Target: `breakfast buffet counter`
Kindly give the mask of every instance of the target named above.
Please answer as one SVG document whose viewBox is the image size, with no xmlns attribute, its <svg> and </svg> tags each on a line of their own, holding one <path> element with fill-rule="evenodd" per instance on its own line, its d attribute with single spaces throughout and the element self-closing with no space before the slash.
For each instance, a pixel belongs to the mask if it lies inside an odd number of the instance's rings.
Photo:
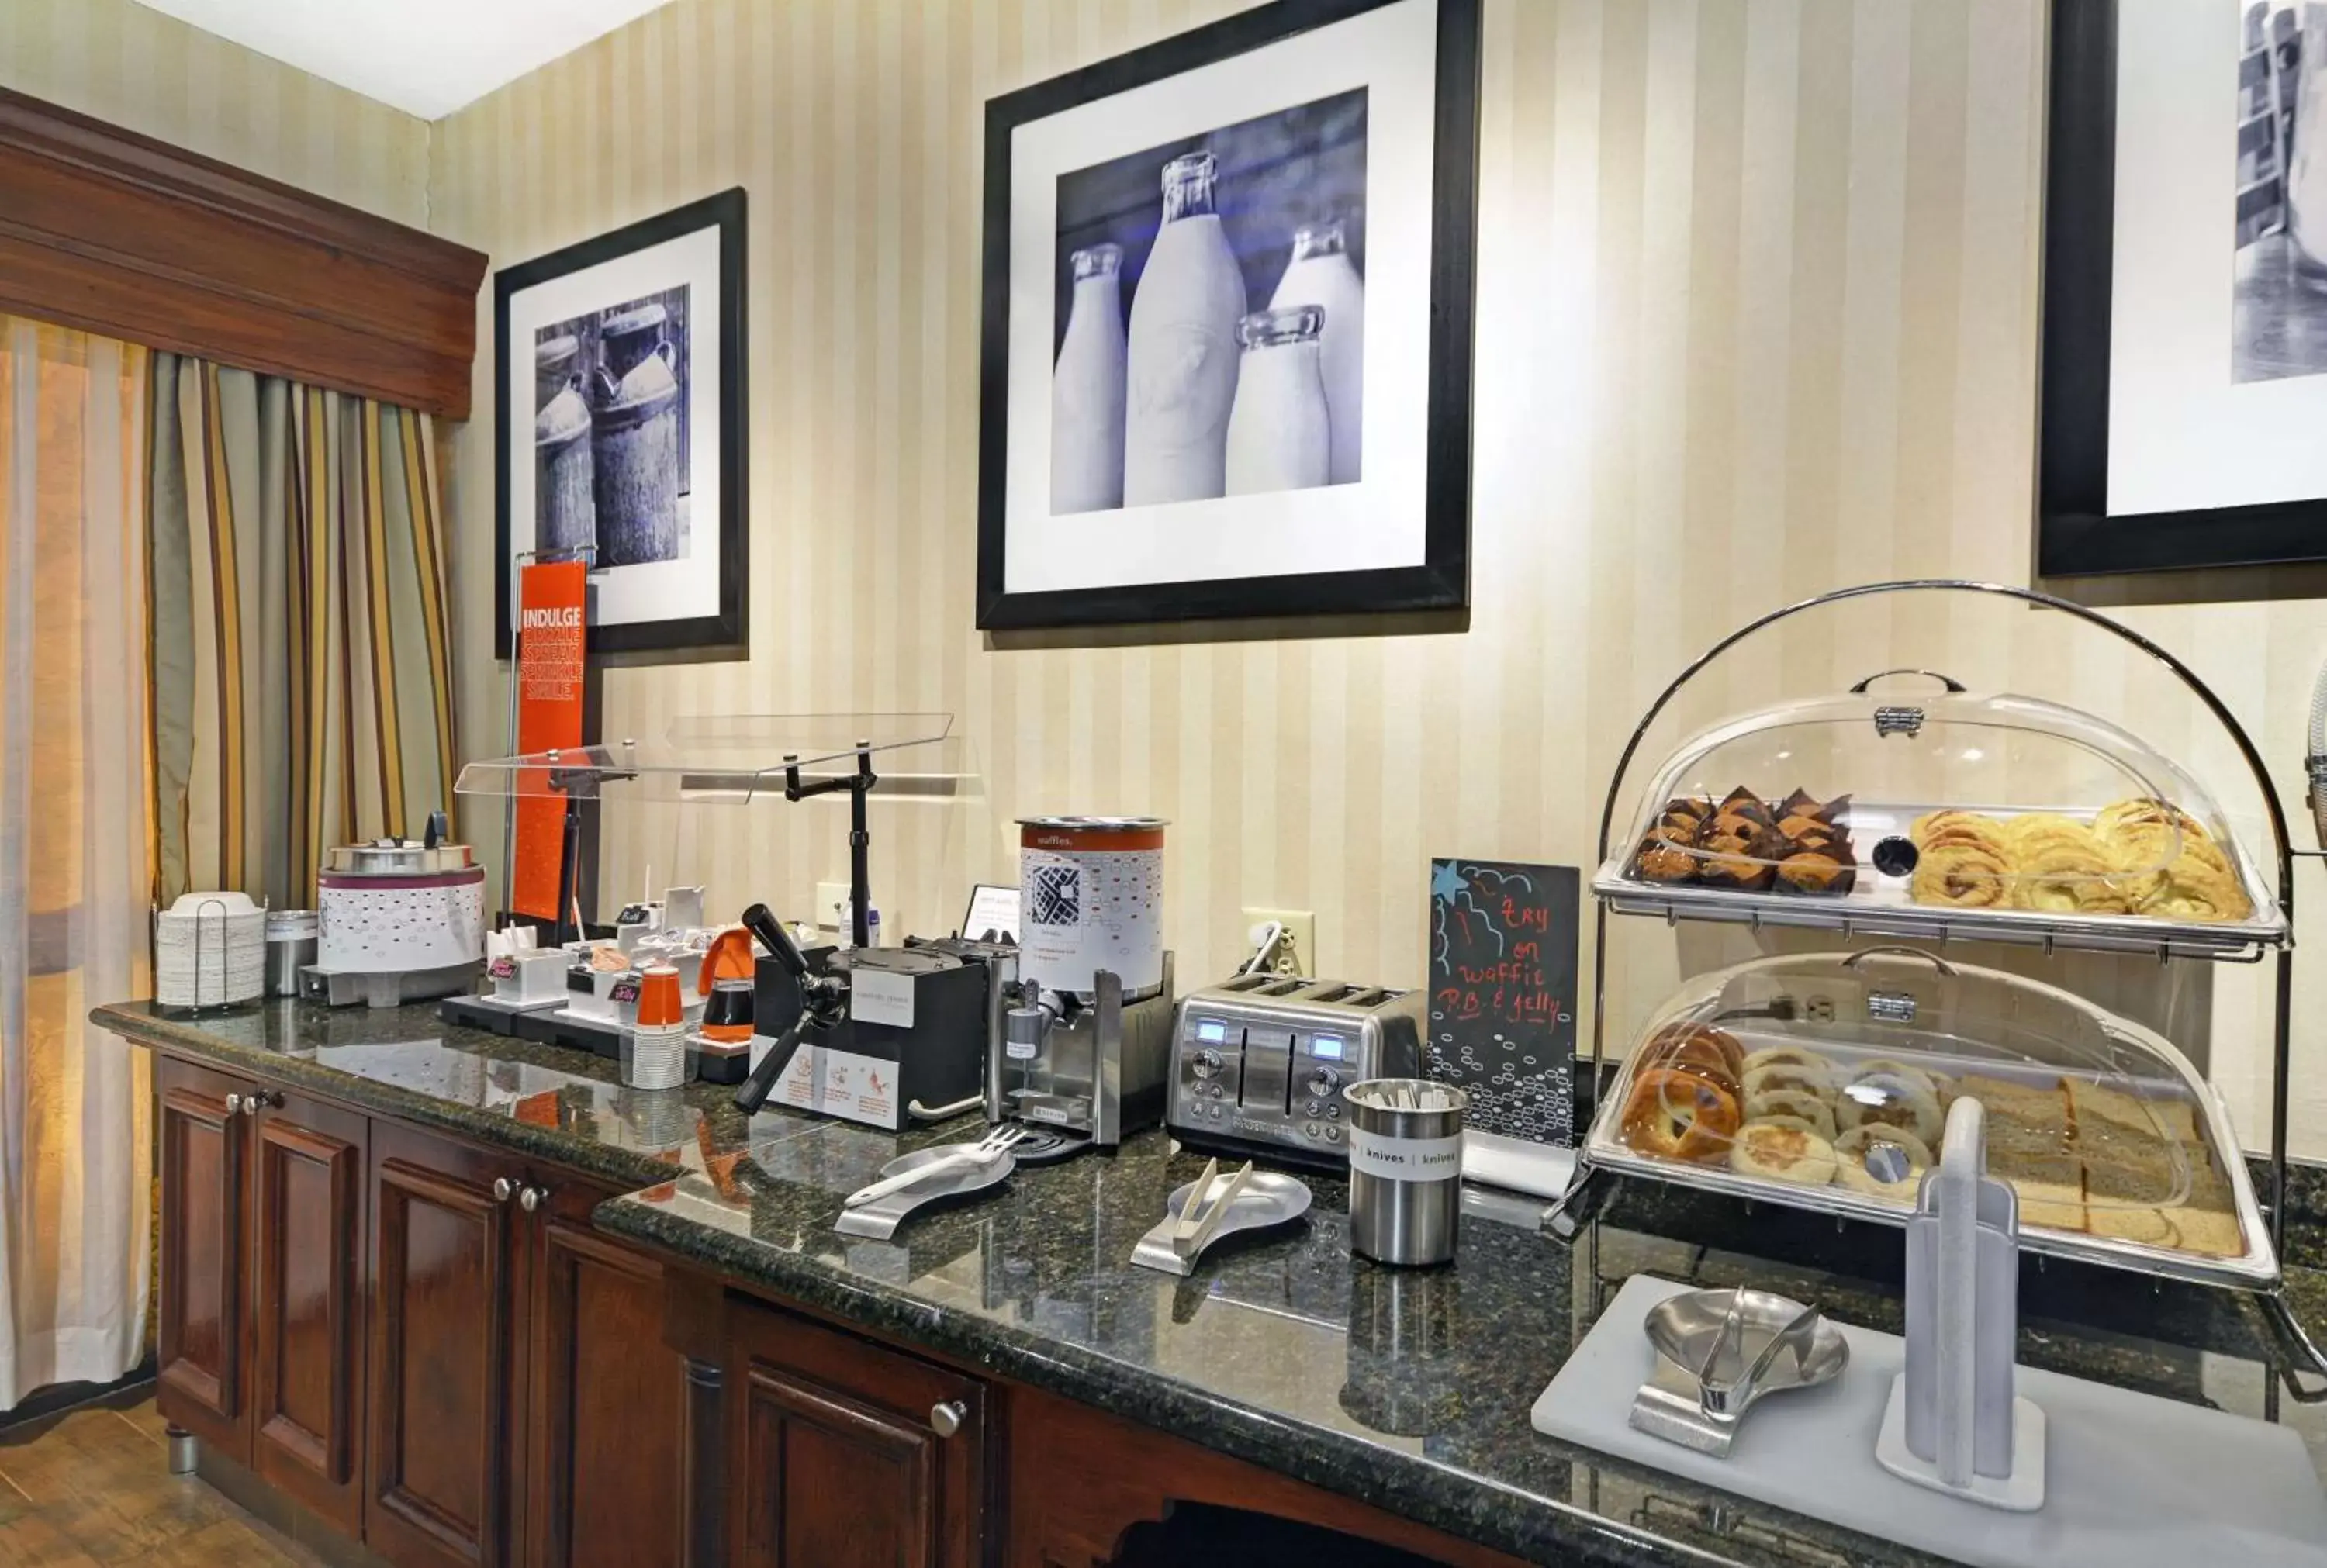
<svg viewBox="0 0 2327 1568">
<path fill-rule="evenodd" d="M 762 1462 L 762 1433 L 808 1420 L 835 1380 L 857 1390 L 851 1409 L 901 1412 L 894 1436 L 921 1469 L 940 1562 L 1135 1562 L 1139 1530 L 1191 1530 L 1179 1545 L 1228 1563 L 1278 1519 L 1370 1537 L 1435 1562 L 1922 1564 L 1934 1559 L 1659 1470 L 1607 1457 L 1532 1431 L 1528 1408 L 1627 1280 L 1641 1273 L 1705 1286 L 1754 1285 L 1816 1303 L 1844 1324 L 1901 1330 L 1899 1232 L 1619 1178 L 1573 1239 L 1540 1231 L 1540 1203 L 1475 1190 L 1467 1197 L 1456 1261 L 1438 1270 L 1389 1270 L 1350 1255 L 1343 1184 L 1310 1177 L 1316 1204 L 1294 1227 L 1220 1244 L 1183 1280 L 1131 1266 L 1131 1247 L 1203 1163 L 1157 1133 L 1132 1138 L 1118 1154 L 1027 1168 L 958 1207 L 924 1209 L 886 1242 L 836 1236 L 841 1199 L 902 1152 L 977 1134 L 976 1117 L 899 1135 L 780 1111 L 742 1117 L 721 1089 L 643 1094 L 616 1087 L 610 1063 L 442 1024 L 423 1006 L 372 1013 L 285 1003 L 187 1022 L 136 1003 L 98 1009 L 97 1022 L 189 1069 L 288 1091 L 369 1118 L 368 1384 L 382 1398 L 380 1340 L 428 1302 L 395 1294 L 422 1199 L 463 1215 L 463 1181 L 490 1190 L 495 1166 L 453 1162 L 453 1145 L 514 1159 L 522 1193 L 588 1195 L 547 1226 L 533 1297 L 528 1409 L 586 1423 L 599 1396 L 672 1414 L 672 1497 L 642 1500 L 648 1561 L 771 1560 L 770 1508 L 812 1507 Z M 2327 1476 L 2327 1409 L 2281 1397 L 2273 1334 L 2249 1296 L 2051 1259 L 2023 1273 L 2021 1363 L 2290 1425 Z M 500 1526 L 525 1539 L 507 1561 L 555 1561 L 562 1499 L 577 1496 L 591 1444 L 556 1429 L 532 1433 L 523 1474 L 563 1476 Z M 371 1550 L 404 1563 L 397 1488 L 414 1485 L 378 1449 L 397 1440 L 376 1408 L 368 1430 L 370 1507 L 353 1513 Z M 2286 1296 L 2310 1333 L 2327 1337 L 2327 1261 L 2309 1224 L 2290 1234 Z M 200 1378 L 172 1375 L 194 1341 L 164 1274 L 164 1413 L 177 1422 Z M 164 1078 L 164 1187 L 208 1167 L 173 1152 L 172 1115 L 199 1132 L 202 1089 Z M 652 1368 L 608 1370 L 652 1318 L 688 1391 L 662 1391 Z M 218 1422 L 194 1427 L 206 1447 L 271 1477 L 264 1440 Z M 593 1261 L 632 1286 L 629 1318 L 576 1283 Z M 434 1175 L 418 1179 L 414 1128 L 445 1142 Z M 560 1346 L 580 1395 L 555 1396 L 559 1360 L 539 1346 Z M 980 1423 L 982 1447 L 946 1439 L 962 1422 Z M 633 1440 L 623 1459 L 633 1470 L 657 1451 Z M 268 1117 L 299 1110 L 262 1094 Z"/>
</svg>

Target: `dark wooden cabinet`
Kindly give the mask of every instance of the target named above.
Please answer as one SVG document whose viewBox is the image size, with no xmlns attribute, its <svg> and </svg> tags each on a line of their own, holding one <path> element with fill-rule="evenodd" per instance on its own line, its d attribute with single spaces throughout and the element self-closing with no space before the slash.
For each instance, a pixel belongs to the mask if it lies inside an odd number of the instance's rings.
<svg viewBox="0 0 2327 1568">
<path fill-rule="evenodd" d="M 986 1390 L 973 1378 L 784 1312 L 736 1301 L 730 1311 L 730 1561 L 740 1568 L 972 1568 L 981 1562 L 986 1517 Z"/>
<path fill-rule="evenodd" d="M 251 1405 L 246 1392 L 249 1284 L 247 1127 L 241 1106 L 256 1087 L 245 1080 L 165 1059 L 156 1068 L 161 1200 L 157 1407 L 165 1419 L 247 1464 L 251 1453 Z"/>
<path fill-rule="evenodd" d="M 401 1568 L 497 1568 L 512 1560 L 508 1528 L 515 1390 L 513 1197 L 525 1175 L 517 1162 L 395 1125 L 378 1123 L 372 1137 L 373 1302 L 369 1376 L 369 1422 L 367 1543 Z"/>
<path fill-rule="evenodd" d="M 588 1215 L 610 1190 L 388 1122 L 374 1121 L 371 1153 L 374 1245 L 367 1545 L 401 1568 L 679 1568 L 685 1367 L 661 1341 L 662 1279 L 659 1265 L 589 1229 Z"/>
<path fill-rule="evenodd" d="M 165 1059 L 157 1068 L 162 1202 L 157 1408 L 164 1416 L 350 1533 L 360 1532 L 363 1512 L 359 1461 L 363 1359 L 366 1119 L 237 1076 Z"/>
<path fill-rule="evenodd" d="M 560 1187 L 543 1201 L 531 1263 L 534 1309 L 527 1414 L 528 1562 L 537 1568 L 678 1568 L 682 1561 L 683 1440 L 687 1372 L 683 1359 L 663 1344 L 663 1271 L 658 1264 L 589 1228 L 588 1215 L 609 1193 L 576 1182 Z"/>
<path fill-rule="evenodd" d="M 255 1307 L 251 1388 L 252 1466 L 260 1476 L 351 1535 L 360 1533 L 363 1489 L 358 1461 L 364 1383 L 365 1166 L 369 1127 L 365 1118 L 279 1091 L 252 1090 L 263 1098 L 250 1153 L 251 1234 Z"/>
</svg>

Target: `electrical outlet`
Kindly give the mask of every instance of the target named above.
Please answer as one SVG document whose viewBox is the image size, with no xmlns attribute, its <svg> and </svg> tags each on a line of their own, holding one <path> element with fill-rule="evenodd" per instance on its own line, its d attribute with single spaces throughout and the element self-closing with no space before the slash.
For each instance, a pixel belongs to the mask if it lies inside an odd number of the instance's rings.
<svg viewBox="0 0 2327 1568">
<path fill-rule="evenodd" d="M 843 921 L 841 911 L 845 910 L 849 897 L 849 884 L 846 882 L 817 882 L 816 901 L 812 923 L 828 929 L 836 929 Z"/>
<path fill-rule="evenodd" d="M 1290 941 L 1280 946 L 1274 967 L 1280 974 L 1316 977 L 1322 973 L 1316 947 L 1315 919 L 1313 911 L 1255 908 L 1242 910 L 1246 930 L 1240 955 L 1248 957 L 1257 941 L 1257 931 L 1270 922 L 1282 923 Z"/>
</svg>

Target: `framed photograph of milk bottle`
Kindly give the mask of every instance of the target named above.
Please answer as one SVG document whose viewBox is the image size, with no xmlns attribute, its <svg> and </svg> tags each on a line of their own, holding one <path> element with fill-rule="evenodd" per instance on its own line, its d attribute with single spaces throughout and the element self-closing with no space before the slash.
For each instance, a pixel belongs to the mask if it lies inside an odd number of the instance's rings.
<svg viewBox="0 0 2327 1568">
<path fill-rule="evenodd" d="M 1480 0 L 1279 0 L 986 104 L 977 625 L 993 629 L 1458 609 L 1467 604 L 1471 378 L 1480 34 Z"/>
<path fill-rule="evenodd" d="M 2327 0 L 2055 0 L 2051 14 L 2044 238 L 2038 572 L 2048 577 L 2327 561 Z"/>
<path fill-rule="evenodd" d="M 586 560 L 588 644 L 592 655 L 683 653 L 697 658 L 742 658 L 748 653 L 744 323 L 744 192 L 739 187 L 495 273 L 495 383 L 497 512 L 496 654 L 509 658 L 514 565 L 528 558 Z"/>
</svg>

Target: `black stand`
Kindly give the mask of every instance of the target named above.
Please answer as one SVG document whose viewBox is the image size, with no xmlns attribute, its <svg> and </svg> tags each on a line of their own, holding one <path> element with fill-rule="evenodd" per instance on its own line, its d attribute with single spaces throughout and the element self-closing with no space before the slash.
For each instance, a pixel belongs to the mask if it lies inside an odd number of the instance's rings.
<svg viewBox="0 0 2327 1568">
<path fill-rule="evenodd" d="M 796 754 L 785 757 L 785 798 L 795 802 L 815 796 L 843 790 L 852 791 L 851 873 L 852 937 L 855 947 L 869 947 L 868 912 L 869 898 L 869 831 L 867 824 L 867 797 L 879 779 L 873 770 L 870 742 L 860 740 L 857 743 L 855 773 L 802 784 Z"/>
<path fill-rule="evenodd" d="M 550 787 L 565 796 L 557 905 L 552 927 L 554 945 L 562 946 L 570 940 L 578 942 L 587 937 L 586 918 L 578 918 L 569 938 L 567 932 L 569 918 L 575 916 L 581 871 L 584 826 L 583 793 L 585 789 L 593 794 L 598 785 L 607 780 L 631 779 L 635 774 L 576 769 L 552 769 L 549 775 Z"/>
</svg>

